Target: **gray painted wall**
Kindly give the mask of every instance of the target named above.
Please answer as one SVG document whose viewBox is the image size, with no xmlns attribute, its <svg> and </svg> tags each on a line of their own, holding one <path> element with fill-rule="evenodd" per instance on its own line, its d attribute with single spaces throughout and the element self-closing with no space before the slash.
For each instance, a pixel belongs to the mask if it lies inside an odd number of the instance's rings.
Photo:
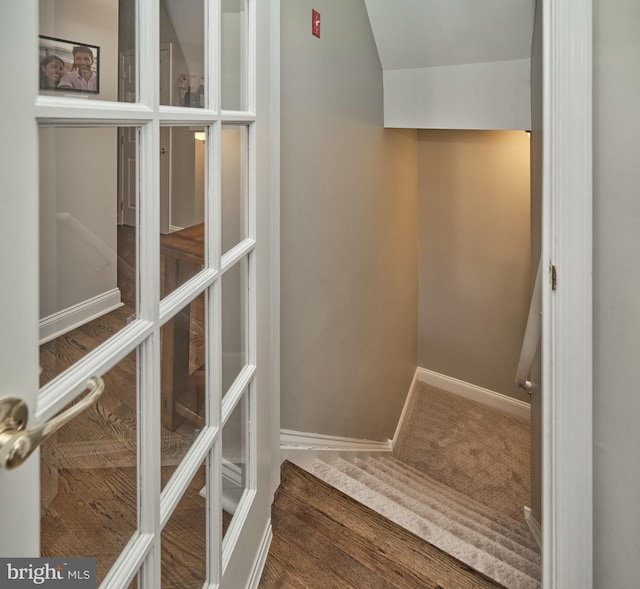
<svg viewBox="0 0 640 589">
<path fill-rule="evenodd" d="M 419 248 L 419 366 L 528 402 L 530 398 L 514 382 L 530 302 L 529 183 L 529 136 L 521 131 L 464 131 L 431 130 L 418 132 Z"/>
<path fill-rule="evenodd" d="M 635 0 L 594 0 L 594 367 L 594 588 L 631 589 L 637 587 L 640 579 L 640 468 L 638 458 L 640 443 L 640 396 L 638 392 L 640 373 L 638 334 L 640 329 L 640 216 L 638 146 L 640 134 L 640 35 L 640 4 Z"/>
<path fill-rule="evenodd" d="M 392 437 L 416 367 L 417 286 L 416 177 L 416 131 L 383 130 L 382 72 L 363 1 L 286 0 L 282 3 L 281 114 L 281 344 L 281 424 L 283 428 L 325 434 L 381 440 Z M 321 12 L 321 39 L 311 36 L 311 8 Z"/>
</svg>

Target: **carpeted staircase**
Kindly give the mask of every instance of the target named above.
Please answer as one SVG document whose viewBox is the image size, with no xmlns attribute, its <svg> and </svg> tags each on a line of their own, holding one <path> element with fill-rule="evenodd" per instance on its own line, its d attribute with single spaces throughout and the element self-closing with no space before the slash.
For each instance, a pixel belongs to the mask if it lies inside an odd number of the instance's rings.
<svg viewBox="0 0 640 589">
<path fill-rule="evenodd" d="M 331 464 L 316 459 L 310 470 L 316 476 L 365 505 L 506 587 L 510 589 L 540 588 L 540 556 L 538 548 L 526 527 L 436 480 L 394 458 L 355 459 L 351 462 L 340 459 Z"/>
</svg>

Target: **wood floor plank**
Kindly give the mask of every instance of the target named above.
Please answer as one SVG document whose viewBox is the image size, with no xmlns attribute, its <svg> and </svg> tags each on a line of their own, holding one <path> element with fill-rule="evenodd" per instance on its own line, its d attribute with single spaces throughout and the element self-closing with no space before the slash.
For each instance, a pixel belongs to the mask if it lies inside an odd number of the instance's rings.
<svg viewBox="0 0 640 589">
<path fill-rule="evenodd" d="M 274 561 L 294 562 L 305 548 L 302 539 L 305 533 L 301 529 L 306 527 L 314 532 L 310 535 L 316 546 L 323 542 L 332 547 L 322 549 L 324 559 L 331 558 L 330 550 L 342 551 L 348 557 L 334 558 L 331 565 L 325 563 L 325 574 L 335 574 L 343 582 L 347 582 L 340 563 L 358 562 L 358 575 L 366 568 L 370 579 L 379 578 L 382 587 L 390 586 L 396 589 L 486 589 L 500 586 L 457 560 L 350 498 L 292 464 L 285 462 L 282 468 L 282 484 L 276 495 L 274 506 L 274 543 L 280 532 L 278 527 L 281 522 L 276 514 L 285 513 L 288 520 L 282 530 L 286 534 L 293 517 L 300 529 L 296 532 L 299 541 L 276 542 L 275 548 L 292 550 L 290 555 L 279 554 Z M 304 580 L 303 585 L 310 588 L 325 587 L 326 583 L 304 585 Z M 370 587 L 370 581 L 363 581 L 362 587 Z M 270 566 L 270 574 L 275 574 L 274 568 Z M 355 582 L 353 575 L 348 582 Z"/>
<path fill-rule="evenodd" d="M 311 527 L 307 526 L 290 512 L 274 505 L 272 521 L 281 534 L 288 538 L 290 553 L 296 556 L 293 560 L 295 569 L 299 570 L 305 566 L 299 556 L 307 552 L 314 555 L 315 559 L 321 563 L 321 569 L 317 575 L 313 577 L 313 586 L 324 587 L 331 578 L 339 578 L 340 587 L 359 589 L 363 587 L 370 589 L 395 589 L 394 587 L 369 568 L 331 542 L 328 542 L 324 536 Z"/>
<path fill-rule="evenodd" d="M 277 545 L 278 540 L 275 536 L 272 545 L 274 551 L 270 553 L 265 565 L 259 585 L 259 589 L 306 589 L 299 579 L 297 571 L 288 563 L 283 562 L 280 558 L 280 551 Z"/>
<path fill-rule="evenodd" d="M 339 549 L 347 552 L 355 559 L 369 568 L 383 579 L 398 589 L 412 589 L 419 587 L 434 589 L 438 584 L 437 579 L 430 575 L 432 571 L 422 566 L 419 558 L 405 557 L 405 551 L 410 549 L 408 543 L 390 549 L 389 545 L 397 540 L 393 538 L 386 538 L 388 531 L 384 529 L 384 524 L 378 527 L 376 538 L 361 532 L 366 529 L 368 514 L 362 514 L 360 524 L 352 522 L 350 517 L 344 518 L 346 522 L 340 522 L 345 511 L 339 507 L 338 512 L 333 505 L 324 510 L 309 506 L 304 500 L 285 494 L 280 499 L 283 507 L 296 515 L 304 525 L 317 530 L 327 541 L 335 544 Z M 357 506 L 353 514 L 358 518 Z"/>
<path fill-rule="evenodd" d="M 356 585 L 351 584 L 345 579 L 340 578 L 335 575 L 327 563 L 323 562 L 310 548 L 301 547 L 292 536 L 290 528 L 285 533 L 279 534 L 277 538 L 274 538 L 275 544 L 274 548 L 277 552 L 280 563 L 288 565 L 288 569 L 295 574 L 296 580 L 309 589 L 358 589 Z M 293 559 L 289 557 L 295 555 Z"/>
</svg>

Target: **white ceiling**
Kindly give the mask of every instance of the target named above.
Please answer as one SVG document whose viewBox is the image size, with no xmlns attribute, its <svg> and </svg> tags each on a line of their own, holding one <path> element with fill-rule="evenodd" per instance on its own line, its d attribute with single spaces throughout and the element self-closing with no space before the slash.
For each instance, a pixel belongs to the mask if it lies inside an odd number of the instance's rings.
<svg viewBox="0 0 640 589">
<path fill-rule="evenodd" d="M 391 70 L 513 60 L 530 58 L 535 4 L 535 0 L 365 0 L 382 67 L 385 70 Z"/>
</svg>

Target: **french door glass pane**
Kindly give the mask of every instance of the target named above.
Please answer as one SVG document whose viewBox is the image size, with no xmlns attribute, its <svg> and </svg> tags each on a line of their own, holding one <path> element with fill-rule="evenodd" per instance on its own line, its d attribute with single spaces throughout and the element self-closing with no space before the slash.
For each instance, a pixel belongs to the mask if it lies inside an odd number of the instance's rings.
<svg viewBox="0 0 640 589">
<path fill-rule="evenodd" d="M 205 326 L 205 306 L 203 294 L 186 306 L 161 328 L 161 391 L 162 399 L 161 408 L 162 430 L 161 450 L 162 470 L 162 487 L 167 482 L 203 427 L 205 415 L 205 367 L 206 349 Z"/>
<path fill-rule="evenodd" d="M 42 369 L 41 384 L 46 383 L 121 329 L 136 316 L 136 277 L 137 169 L 134 156 L 138 145 L 138 128 L 50 128 L 39 129 L 40 193 L 40 360 Z"/>
<path fill-rule="evenodd" d="M 136 355 L 134 351 L 103 376 L 106 389 L 96 402 L 50 438 L 41 447 L 40 457 L 41 473 L 41 554 L 48 557 L 96 557 L 98 583 L 103 578 L 133 534 L 137 525 L 137 418 Z"/>
<path fill-rule="evenodd" d="M 204 463 L 199 469 L 163 530 L 161 537 L 162 578 L 161 585 L 163 589 L 202 589 L 206 576 L 206 550 L 207 518 L 205 486 L 206 468 Z"/>
<path fill-rule="evenodd" d="M 193 127 L 162 127 L 161 132 L 160 167 L 161 249 L 161 291 L 164 297 L 194 276 L 204 267 L 205 205 L 205 132 L 203 128 Z"/>
<path fill-rule="evenodd" d="M 222 191 L 222 254 L 226 253 L 245 238 L 248 234 L 248 179 L 247 175 L 248 131 L 248 126 L 222 125 L 222 156 L 221 169 Z"/>
<path fill-rule="evenodd" d="M 227 393 L 232 384 L 247 362 L 247 340 L 248 300 L 247 294 L 248 284 L 248 259 L 245 257 L 224 273 L 221 280 L 222 300 L 222 388 L 223 394 Z"/>
<path fill-rule="evenodd" d="M 205 70 L 204 29 L 204 0 L 163 0 L 160 4 L 160 61 L 161 65 L 160 80 L 161 89 L 160 104 L 177 106 L 201 108 L 205 107 L 205 83 L 204 74 Z"/>
<path fill-rule="evenodd" d="M 39 0 L 40 35 L 39 40 L 39 86 L 41 94 L 64 96 L 86 99 L 133 102 L 137 99 L 137 86 L 135 62 L 135 40 L 136 0 L 123 0 L 106 2 L 102 0 L 84 0 L 80 2 Z"/>
<path fill-rule="evenodd" d="M 247 467 L 249 462 L 249 430 L 248 426 L 249 414 L 249 394 L 246 390 L 225 424 L 223 430 L 222 445 L 223 529 L 225 537 L 244 492 L 248 485 Z"/>
<path fill-rule="evenodd" d="M 248 15 L 246 0 L 222 0 L 222 109 L 241 111 L 247 110 L 247 43 Z"/>
</svg>

